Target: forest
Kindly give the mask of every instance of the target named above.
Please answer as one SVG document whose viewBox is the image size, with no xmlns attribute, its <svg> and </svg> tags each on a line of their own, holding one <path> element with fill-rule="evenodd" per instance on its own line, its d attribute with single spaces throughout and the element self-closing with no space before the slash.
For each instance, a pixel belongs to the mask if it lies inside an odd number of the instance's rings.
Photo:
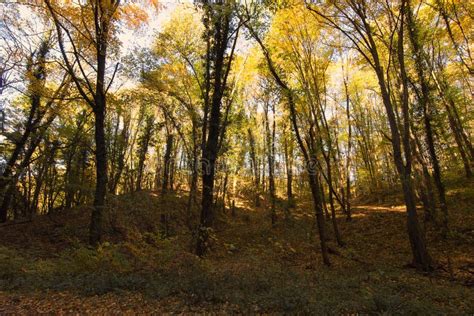
<svg viewBox="0 0 474 316">
<path fill-rule="evenodd" d="M 457 315 L 474 313 L 474 2 L 459 0 L 0 0 L 0 314 L 284 314 Z"/>
</svg>

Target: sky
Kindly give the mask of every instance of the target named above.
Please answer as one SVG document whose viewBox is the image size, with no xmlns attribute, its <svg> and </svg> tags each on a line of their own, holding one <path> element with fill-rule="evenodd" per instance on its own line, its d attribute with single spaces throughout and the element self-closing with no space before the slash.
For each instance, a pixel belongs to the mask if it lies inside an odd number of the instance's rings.
<svg viewBox="0 0 474 316">
<path fill-rule="evenodd" d="M 149 47 L 152 43 L 153 37 L 167 21 L 170 18 L 173 11 L 180 6 L 188 6 L 192 4 L 193 0 L 169 0 L 165 1 L 159 1 L 161 7 L 158 9 L 152 6 L 148 5 L 143 6 L 149 18 L 147 24 L 143 26 L 138 30 L 134 30 L 130 28 L 124 30 L 119 36 L 119 38 L 122 42 L 124 51 L 128 51 L 133 46 Z"/>
<path fill-rule="evenodd" d="M 180 7 L 190 7 L 194 4 L 192 0 L 169 0 L 165 1 L 159 1 L 160 5 L 158 9 L 153 6 L 147 5 L 142 5 L 148 15 L 148 21 L 138 29 L 128 28 L 123 28 L 118 37 L 122 44 L 121 49 L 121 55 L 124 56 L 136 49 L 142 49 L 151 48 L 156 35 L 169 20 L 171 17 L 174 11 Z M 137 82 L 130 78 L 126 78 L 122 75 L 119 75 L 117 82 L 121 82 L 114 88 L 129 88 L 134 86 Z"/>
</svg>

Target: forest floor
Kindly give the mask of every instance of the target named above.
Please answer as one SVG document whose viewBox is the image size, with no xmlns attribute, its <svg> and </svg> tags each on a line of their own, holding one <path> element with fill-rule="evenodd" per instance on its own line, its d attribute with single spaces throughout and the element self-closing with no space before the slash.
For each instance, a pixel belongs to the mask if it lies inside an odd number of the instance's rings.
<svg viewBox="0 0 474 316">
<path fill-rule="evenodd" d="M 220 211 L 212 237 L 211 252 L 202 260 L 190 253 L 193 238 L 183 219 L 187 199 L 185 194 L 177 194 L 164 199 L 154 192 L 144 192 L 113 198 L 104 220 L 106 240 L 97 251 L 86 246 L 88 221 L 90 209 L 82 207 L 36 218 L 30 223 L 18 223 L 0 227 L 0 314 L 41 312 L 94 314 L 113 313 L 276 313 L 299 312 L 315 314 L 366 313 L 411 314 L 474 314 L 474 183 L 458 180 L 448 183 L 451 231 L 448 240 L 442 240 L 433 225 L 425 226 L 429 250 L 437 264 L 436 270 L 428 274 L 418 272 L 407 265 L 411 257 L 406 232 L 404 207 L 395 199 L 385 203 L 372 203 L 360 201 L 354 206 L 352 222 L 348 222 L 341 216 L 338 221 L 346 247 L 337 247 L 328 224 L 331 268 L 322 264 L 310 201 L 301 197 L 288 220 L 281 213 L 277 225 L 273 228 L 264 205 L 257 209 L 244 199 L 238 200 L 236 216 Z M 159 219 L 162 211 L 169 215 L 169 237 L 163 238 Z"/>
</svg>

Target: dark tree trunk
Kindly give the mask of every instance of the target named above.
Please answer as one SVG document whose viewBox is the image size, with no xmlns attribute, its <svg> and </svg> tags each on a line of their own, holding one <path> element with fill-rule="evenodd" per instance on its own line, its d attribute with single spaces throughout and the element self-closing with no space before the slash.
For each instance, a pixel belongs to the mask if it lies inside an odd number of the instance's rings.
<svg viewBox="0 0 474 316">
<path fill-rule="evenodd" d="M 329 266 L 330 264 L 326 239 L 325 222 L 322 205 L 322 200 L 319 180 L 317 175 L 313 172 L 310 171 L 308 174 L 309 178 L 309 182 L 312 194 L 317 225 L 319 233 L 321 250 L 322 255 L 324 263 Z"/>
<path fill-rule="evenodd" d="M 213 209 L 213 195 L 214 189 L 215 163 L 217 154 L 218 126 L 219 121 L 218 117 L 220 113 L 216 116 L 212 114 L 211 110 L 211 115 L 209 133 L 209 137 L 203 156 L 202 163 L 202 179 L 203 189 L 202 196 L 200 229 L 197 243 L 196 254 L 201 257 L 205 252 L 207 250 L 209 233 L 208 229 L 212 226 L 214 218 Z"/>
<path fill-rule="evenodd" d="M 288 139 L 286 136 L 284 139 L 284 155 L 285 159 L 286 177 L 286 182 L 287 204 L 287 217 L 289 214 L 289 209 L 294 207 L 293 186 L 292 181 L 293 183 L 293 162 L 292 164 L 293 148 L 288 143 Z"/>
<path fill-rule="evenodd" d="M 95 138 L 96 176 L 96 186 L 94 196 L 94 207 L 91 216 L 89 241 L 91 245 L 97 246 L 101 241 L 102 235 L 102 220 L 106 197 L 108 176 L 107 167 L 107 146 L 105 133 L 106 103 L 106 94 L 105 79 L 108 33 L 108 22 L 103 20 L 102 30 L 97 29 L 98 35 L 97 44 L 97 77 L 93 108 L 95 123 L 94 140 Z M 102 17 L 96 17 L 100 19 Z"/>
<path fill-rule="evenodd" d="M 161 189 L 162 195 L 164 195 L 169 191 L 170 176 L 172 160 L 172 156 L 174 139 L 174 135 L 170 133 L 167 136 L 165 152 L 163 170 L 162 188 Z"/>
<path fill-rule="evenodd" d="M 219 137 L 222 131 L 221 120 L 221 115 L 222 101 L 227 84 L 227 79 L 230 71 L 238 36 L 239 26 L 235 30 L 234 39 L 231 38 L 233 30 L 231 31 L 233 14 L 232 9 L 224 7 L 228 4 L 220 2 L 212 4 L 206 2 L 203 20 L 205 25 L 208 48 L 206 64 L 208 71 L 206 75 L 206 95 L 210 95 L 209 91 L 212 91 L 212 97 L 205 100 L 205 112 L 204 123 L 206 128 L 203 128 L 203 145 L 201 166 L 202 172 L 202 194 L 200 224 L 197 237 L 196 252 L 197 256 L 203 256 L 208 248 L 209 234 L 213 224 L 214 218 L 213 200 L 214 190 L 215 166 L 217 158 L 219 146 Z M 233 41 L 231 52 L 227 54 L 228 44 Z M 209 119 L 207 120 L 207 105 L 210 105 Z M 207 124 L 209 124 L 209 130 L 207 134 Z"/>
<path fill-rule="evenodd" d="M 258 161 L 256 157 L 256 152 L 255 139 L 253 134 L 250 128 L 248 129 L 248 133 L 250 148 L 250 155 L 254 181 L 255 189 L 255 206 L 258 207 L 260 206 L 260 177 Z"/>
<path fill-rule="evenodd" d="M 198 180 L 198 167 L 199 163 L 198 158 L 198 146 L 196 142 L 197 138 L 194 142 L 193 152 L 192 150 L 191 172 L 190 189 L 187 206 L 187 225 L 191 230 L 191 224 L 193 212 L 193 206 L 196 202 L 197 197 L 196 196 L 197 192 Z M 194 126 L 193 128 L 193 134 L 197 133 L 196 132 Z"/>
<path fill-rule="evenodd" d="M 351 169 L 351 162 L 352 140 L 352 129 L 350 111 L 350 98 L 348 90 L 347 81 L 346 76 L 344 79 L 344 83 L 346 98 L 346 116 L 348 127 L 348 141 L 346 163 L 346 179 L 345 202 L 345 207 L 346 217 L 347 221 L 351 221 L 352 217 L 351 208 L 351 181 L 350 177 Z"/>
<path fill-rule="evenodd" d="M 106 85 L 105 80 L 107 53 L 107 47 L 110 40 L 110 27 L 116 16 L 115 12 L 120 4 L 119 0 L 106 3 L 101 1 L 97 1 L 91 6 L 94 23 L 94 39 L 91 43 L 96 53 L 96 65 L 91 67 L 96 73 L 95 83 L 91 83 L 91 78 L 85 74 L 81 65 L 83 62 L 83 58 L 76 49 L 73 36 L 67 27 L 64 23 L 69 22 L 61 16 L 53 6 L 50 0 L 44 0 L 45 3 L 51 15 L 57 30 L 58 40 L 59 47 L 67 69 L 73 80 L 80 95 L 89 105 L 93 109 L 95 121 L 94 123 L 95 129 L 94 135 L 95 141 L 96 173 L 96 186 L 94 196 L 94 205 L 91 216 L 91 220 L 89 230 L 89 243 L 94 246 L 98 245 L 101 241 L 102 227 L 102 215 L 105 204 L 108 177 L 107 168 L 107 147 L 105 133 L 106 99 L 107 90 L 111 83 Z M 63 31 L 66 32 L 68 39 L 73 42 L 73 56 L 67 53 L 64 41 Z M 76 72 L 74 68 L 78 64 L 81 75 Z"/>
<path fill-rule="evenodd" d="M 330 220 L 331 217 L 330 216 L 329 211 L 327 205 L 326 197 L 324 187 L 321 181 L 320 182 L 320 192 L 324 212 L 326 220 Z"/>
<path fill-rule="evenodd" d="M 338 227 L 335 209 L 333 192 L 329 189 L 329 200 L 331 212 L 331 218 L 334 232 L 336 239 L 337 242 L 339 246 L 344 246 L 344 243 L 340 234 Z M 332 184 L 331 168 L 329 163 L 328 166 L 328 182 Z"/>
<path fill-rule="evenodd" d="M 107 188 L 107 152 L 105 136 L 105 112 L 106 106 L 105 99 L 105 95 L 104 95 L 96 99 L 96 108 L 94 109 L 95 121 L 95 133 L 94 133 L 96 149 L 96 188 L 95 188 L 93 208 L 91 217 L 90 228 L 89 227 L 90 233 L 89 240 L 90 244 L 96 246 L 101 242 L 102 232 L 102 223 L 103 211 L 105 207 L 105 200 Z"/>
</svg>

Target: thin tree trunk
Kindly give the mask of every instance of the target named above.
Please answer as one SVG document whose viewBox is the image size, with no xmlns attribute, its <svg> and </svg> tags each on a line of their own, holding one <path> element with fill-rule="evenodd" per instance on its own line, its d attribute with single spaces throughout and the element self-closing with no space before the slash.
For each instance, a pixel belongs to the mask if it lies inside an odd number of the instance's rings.
<svg viewBox="0 0 474 316">
<path fill-rule="evenodd" d="M 293 149 L 288 142 L 288 137 L 284 136 L 284 153 L 286 173 L 286 191 L 287 195 L 286 216 L 288 219 L 289 215 L 289 210 L 295 206 L 293 194 L 293 166 L 292 159 L 293 153 Z"/>
<path fill-rule="evenodd" d="M 191 172 L 190 190 L 189 194 L 187 208 L 187 224 L 190 229 L 191 229 L 191 225 L 193 206 L 197 201 L 196 202 L 196 197 L 198 181 L 198 149 L 197 144 L 196 144 L 193 149 L 193 154 L 191 166 L 192 169 Z"/>
<path fill-rule="evenodd" d="M 350 113 L 350 98 L 348 90 L 347 78 L 344 76 L 344 83 L 346 99 L 346 118 L 348 126 L 348 136 L 347 143 L 348 141 L 347 149 L 346 164 L 345 168 L 346 174 L 346 179 L 345 202 L 345 207 L 346 217 L 347 221 L 351 221 L 352 217 L 351 208 L 351 181 L 350 177 L 351 169 L 351 160 L 352 154 L 351 156 L 352 146 L 352 129 Z"/>
<path fill-rule="evenodd" d="M 260 206 L 260 178 L 258 162 L 256 156 L 255 139 L 252 132 L 250 128 L 247 130 L 248 134 L 250 147 L 250 155 L 253 172 L 255 188 L 255 206 L 258 207 Z"/>
<path fill-rule="evenodd" d="M 269 114 L 269 105 L 267 100 L 265 107 L 265 131 L 267 147 L 268 171 L 269 190 L 270 200 L 271 205 L 270 208 L 270 214 L 272 226 L 276 226 L 276 200 L 275 187 L 274 170 L 274 166 L 275 134 L 275 120 L 273 120 L 273 130 L 270 129 Z M 274 107 L 273 112 L 274 114 Z"/>
</svg>

